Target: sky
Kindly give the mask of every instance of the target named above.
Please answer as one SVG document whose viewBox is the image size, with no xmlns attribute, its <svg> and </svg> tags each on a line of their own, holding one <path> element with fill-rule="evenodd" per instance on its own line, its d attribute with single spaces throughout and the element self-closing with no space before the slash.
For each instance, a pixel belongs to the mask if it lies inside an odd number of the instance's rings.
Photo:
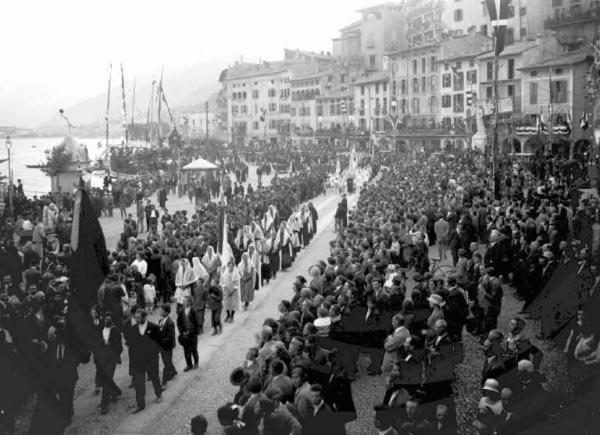
<svg viewBox="0 0 600 435">
<path fill-rule="evenodd" d="M 51 106 L 72 104 L 102 92 L 106 87 L 109 64 L 123 62 L 127 75 L 157 74 L 163 64 L 166 74 L 180 72 L 200 62 L 213 61 L 225 67 L 242 56 L 245 61 L 274 60 L 281 58 L 284 48 L 331 51 L 331 39 L 337 36 L 339 29 L 360 17 L 356 10 L 383 2 L 379 0 L 166 0 L 0 0 L 0 14 L 3 18 L 0 28 L 0 125 L 35 124 L 31 119 Z"/>
</svg>

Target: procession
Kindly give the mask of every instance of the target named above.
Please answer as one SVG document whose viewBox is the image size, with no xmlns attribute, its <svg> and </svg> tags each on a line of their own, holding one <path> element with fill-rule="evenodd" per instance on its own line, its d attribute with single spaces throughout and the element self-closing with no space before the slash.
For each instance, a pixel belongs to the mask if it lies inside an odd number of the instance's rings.
<svg viewBox="0 0 600 435">
<path fill-rule="evenodd" d="M 600 384 L 600 176 L 600 5 L 592 0 L 436 0 L 313 2 L 286 5 L 285 14 L 266 1 L 198 4 L 118 4 L 118 15 L 92 1 L 84 11 L 60 1 L 39 6 L 41 16 L 61 19 L 61 29 L 87 23 L 79 44 L 64 54 L 64 32 L 41 20 L 6 50 L 20 61 L 0 73 L 0 98 L 0 185 L 0 435 L 167 434 L 221 435 L 418 435 L 591 434 L 598 431 Z M 7 25 L 0 28 L 1 38 L 30 13 L 18 2 L 6 6 Z M 140 39 L 132 19 L 160 28 Z M 55 67 L 41 73 L 38 60 L 47 54 Z M 108 21 L 121 31 L 105 32 Z"/>
</svg>

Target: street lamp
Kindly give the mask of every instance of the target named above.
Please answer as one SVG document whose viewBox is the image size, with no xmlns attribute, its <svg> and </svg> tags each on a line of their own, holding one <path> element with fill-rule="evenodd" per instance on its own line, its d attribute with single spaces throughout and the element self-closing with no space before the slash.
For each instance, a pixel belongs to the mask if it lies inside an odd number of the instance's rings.
<svg viewBox="0 0 600 435">
<path fill-rule="evenodd" d="M 8 154 L 8 164 L 9 186 L 8 193 L 9 195 L 9 209 L 12 215 L 13 207 L 13 180 L 11 166 L 11 155 L 12 141 L 8 135 L 5 142 L 5 146 Z"/>
</svg>

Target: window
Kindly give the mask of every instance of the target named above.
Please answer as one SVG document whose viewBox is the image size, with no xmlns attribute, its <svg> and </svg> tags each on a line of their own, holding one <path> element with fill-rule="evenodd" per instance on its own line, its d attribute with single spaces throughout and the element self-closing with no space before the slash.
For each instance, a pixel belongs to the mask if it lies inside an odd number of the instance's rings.
<svg viewBox="0 0 600 435">
<path fill-rule="evenodd" d="M 296 116 L 296 109 L 295 107 L 291 107 L 290 111 L 290 115 L 294 117 Z"/>
<path fill-rule="evenodd" d="M 345 83 L 345 78 L 346 78 L 345 74 L 341 74 L 340 77 L 340 81 L 341 83 Z"/>
<path fill-rule="evenodd" d="M 454 75 L 454 91 L 460 91 L 464 90 L 464 72 L 459 72 L 455 74 Z"/>
<path fill-rule="evenodd" d="M 236 115 L 237 113 L 238 115 L 238 107 L 237 105 L 233 105 L 232 108 L 232 114 Z"/>
<path fill-rule="evenodd" d="M 383 115 L 387 114 L 387 107 L 388 107 L 387 103 L 387 99 L 385 96 L 382 101 L 382 113 Z"/>
<path fill-rule="evenodd" d="M 467 72 L 466 80 L 467 78 L 467 84 L 472 85 L 477 84 L 477 70 L 471 70 Z"/>
<path fill-rule="evenodd" d="M 525 7 L 521 7 L 520 10 L 520 16 L 525 16 L 527 13 L 527 8 Z"/>
<path fill-rule="evenodd" d="M 487 62 L 486 67 L 487 72 L 486 75 L 487 81 L 492 81 L 493 79 L 493 62 Z"/>
<path fill-rule="evenodd" d="M 259 98 L 259 90 L 253 90 L 252 97 L 255 99 Z"/>
<path fill-rule="evenodd" d="M 385 93 L 387 92 L 387 83 L 383 83 L 382 86 L 383 89 L 382 92 Z"/>
<path fill-rule="evenodd" d="M 436 56 L 431 56 L 430 59 L 430 72 L 436 72 L 437 70 L 437 65 Z"/>
<path fill-rule="evenodd" d="M 429 113 L 437 113 L 438 109 L 438 101 L 436 96 L 431 96 L 429 99 Z"/>
<path fill-rule="evenodd" d="M 310 116 L 310 111 L 311 113 L 310 107 L 305 107 L 304 110 L 304 116 Z"/>
<path fill-rule="evenodd" d="M 520 37 L 521 39 L 526 38 L 527 34 L 527 29 L 524 27 L 520 29 Z"/>
<path fill-rule="evenodd" d="M 371 68 L 375 68 L 376 66 L 376 56 L 374 55 L 370 55 L 369 60 L 370 69 Z"/>
<path fill-rule="evenodd" d="M 552 81 L 550 92 L 551 103 L 567 103 L 567 80 L 558 80 L 556 81 Z"/>
<path fill-rule="evenodd" d="M 454 21 L 456 22 L 458 22 L 462 21 L 463 17 L 463 13 L 462 9 L 456 9 L 454 12 Z"/>
<path fill-rule="evenodd" d="M 365 94 L 365 86 L 363 85 L 361 85 L 361 95 L 364 96 Z"/>
<path fill-rule="evenodd" d="M 438 76 L 436 75 L 430 77 L 431 81 L 430 82 L 430 91 L 433 93 L 437 92 L 438 84 Z"/>
<path fill-rule="evenodd" d="M 514 95 L 514 85 L 508 85 L 507 88 L 507 93 L 509 97 L 515 96 Z"/>
<path fill-rule="evenodd" d="M 515 71 L 515 60 L 511 58 L 511 59 L 508 60 L 508 79 L 514 79 Z"/>
<path fill-rule="evenodd" d="M 532 105 L 537 105 L 538 103 L 538 84 L 536 83 L 529 83 L 529 104 Z"/>
<path fill-rule="evenodd" d="M 484 24 L 480 26 L 480 33 L 483 35 L 487 35 L 488 33 L 488 26 Z"/>
<path fill-rule="evenodd" d="M 375 93 L 378 94 L 379 92 L 379 85 L 377 82 L 375 85 Z"/>
<path fill-rule="evenodd" d="M 491 86 L 487 86 L 489 87 L 486 87 L 486 98 L 489 100 L 493 98 L 493 88 Z"/>
<path fill-rule="evenodd" d="M 426 77 L 422 77 L 421 80 L 421 90 L 423 93 L 427 92 L 427 87 L 426 85 L 427 79 Z"/>
<path fill-rule="evenodd" d="M 555 7 L 561 7 L 563 4 L 563 0 L 552 0 L 552 6 Z"/>
<path fill-rule="evenodd" d="M 258 121 L 254 121 L 253 124 L 253 128 L 254 130 L 258 130 L 259 128 L 259 123 Z"/>
<path fill-rule="evenodd" d="M 449 74 L 443 74 L 442 79 L 442 87 L 445 88 L 450 88 L 451 86 L 451 74 L 447 73 Z"/>
<path fill-rule="evenodd" d="M 418 70 L 418 63 L 416 59 L 413 59 L 412 66 L 413 64 L 413 74 L 417 74 Z"/>
<path fill-rule="evenodd" d="M 407 110 L 408 106 L 407 99 L 403 99 L 400 101 L 400 105 L 401 113 L 404 114 L 408 111 Z"/>
<path fill-rule="evenodd" d="M 271 87 L 268 91 L 268 97 L 272 98 L 275 97 L 276 97 L 276 90 L 272 88 Z"/>
<path fill-rule="evenodd" d="M 458 70 L 460 70 L 462 67 L 462 62 L 456 62 L 455 68 Z"/>
<path fill-rule="evenodd" d="M 335 104 L 331 103 L 329 107 L 329 115 L 332 116 L 335 114 Z"/>
<path fill-rule="evenodd" d="M 469 62 L 469 67 L 473 68 L 475 65 L 475 61 L 474 59 L 470 59 Z"/>
<path fill-rule="evenodd" d="M 452 107 L 452 99 L 451 95 L 443 95 L 442 98 L 442 108 L 448 108 Z"/>
<path fill-rule="evenodd" d="M 446 63 L 444 65 L 444 70 L 447 71 L 449 70 L 449 65 L 450 64 Z"/>
<path fill-rule="evenodd" d="M 392 87 L 391 92 L 394 97 L 397 93 L 397 81 L 395 80 L 393 81 L 392 82 Z"/>
<path fill-rule="evenodd" d="M 240 108 L 240 113 L 243 114 L 247 114 L 247 106 L 245 105 L 241 105 Z"/>
<path fill-rule="evenodd" d="M 237 93 L 234 92 L 232 95 L 232 100 L 236 100 L 237 98 Z"/>
<path fill-rule="evenodd" d="M 454 94 L 453 97 L 453 112 L 456 113 L 462 113 L 464 110 L 464 96 L 461 92 L 461 94 Z"/>
<path fill-rule="evenodd" d="M 405 79 L 402 79 L 400 83 L 401 93 L 402 95 L 406 95 L 407 93 L 407 83 Z"/>
<path fill-rule="evenodd" d="M 321 104 L 320 103 L 317 107 L 317 116 L 322 116 L 323 114 L 323 105 Z"/>
<path fill-rule="evenodd" d="M 418 78 L 413 78 L 412 90 L 414 93 L 418 93 L 419 91 L 419 83 Z"/>
<path fill-rule="evenodd" d="M 426 58 L 422 58 L 421 61 L 421 72 L 424 73 L 426 72 Z"/>
<path fill-rule="evenodd" d="M 413 97 L 411 107 L 412 105 L 412 114 L 419 114 L 420 112 L 420 99 L 418 98 L 414 98 Z"/>
<path fill-rule="evenodd" d="M 505 39 L 505 45 L 510 45 L 514 44 L 515 40 L 514 34 L 514 30 L 512 27 L 508 27 L 506 30 Z"/>
</svg>

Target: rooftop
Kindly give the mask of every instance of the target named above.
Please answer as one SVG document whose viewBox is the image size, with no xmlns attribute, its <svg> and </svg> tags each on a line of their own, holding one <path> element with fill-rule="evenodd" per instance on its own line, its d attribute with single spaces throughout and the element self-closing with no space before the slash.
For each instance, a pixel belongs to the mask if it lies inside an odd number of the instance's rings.
<svg viewBox="0 0 600 435">
<path fill-rule="evenodd" d="M 515 44 L 507 45 L 499 56 L 508 56 L 520 54 L 537 46 L 538 46 L 538 41 L 534 40 L 518 41 Z M 493 49 L 479 56 L 480 59 L 492 58 L 494 57 L 494 53 Z"/>
<path fill-rule="evenodd" d="M 493 48 L 493 40 L 485 35 L 477 33 L 453 39 L 449 39 L 441 43 L 441 60 L 445 61 L 462 58 L 477 56 L 488 51 Z"/>
<path fill-rule="evenodd" d="M 385 81 L 389 80 L 389 71 L 378 71 L 373 73 L 366 76 L 359 76 L 356 81 L 352 83 L 354 85 L 371 83 Z"/>
<path fill-rule="evenodd" d="M 365 8 L 359 10 L 356 12 L 363 13 L 378 13 L 385 9 L 394 9 L 399 11 L 402 10 L 403 6 L 403 2 L 397 3 L 390 2 L 387 2 Z"/>
<path fill-rule="evenodd" d="M 358 29 L 360 26 L 362 22 L 360 19 L 338 30 L 341 32 L 346 32 L 352 30 Z"/>
<path fill-rule="evenodd" d="M 519 68 L 520 70 L 533 69 L 552 67 L 565 66 L 574 65 L 585 61 L 591 58 L 590 50 L 584 49 L 582 50 L 578 50 L 574 52 L 558 54 L 554 56 L 539 60 L 534 61 Z"/>
</svg>

